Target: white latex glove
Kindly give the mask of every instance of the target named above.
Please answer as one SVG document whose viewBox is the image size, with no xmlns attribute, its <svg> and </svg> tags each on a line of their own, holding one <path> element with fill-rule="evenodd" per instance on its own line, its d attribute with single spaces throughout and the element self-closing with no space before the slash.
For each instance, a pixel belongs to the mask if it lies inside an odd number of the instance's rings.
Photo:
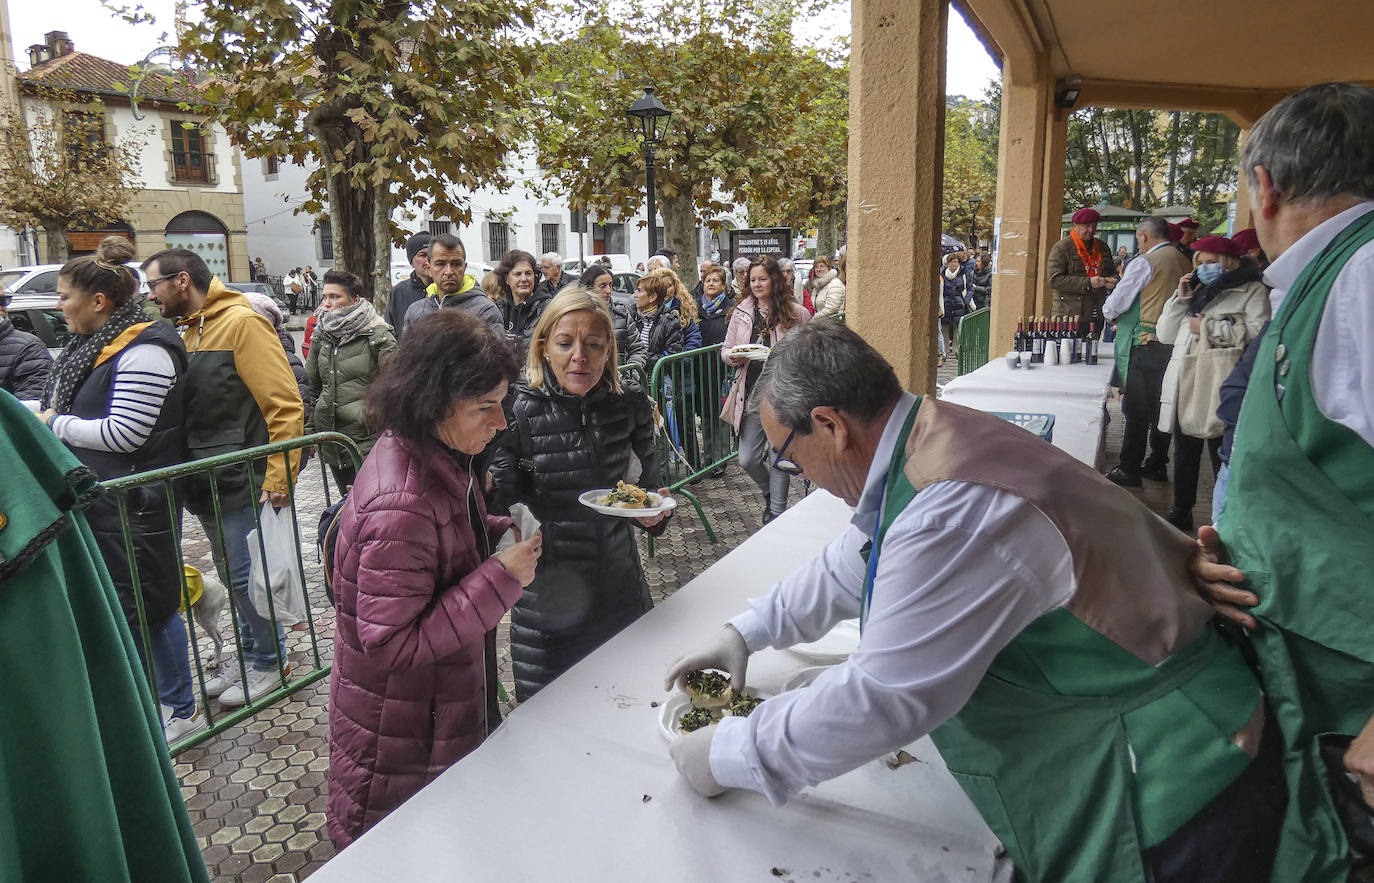
<svg viewBox="0 0 1374 883">
<path fill-rule="evenodd" d="M 731 686 L 737 690 L 744 689 L 749 652 L 746 642 L 738 630 L 727 624 L 705 645 L 695 652 L 681 657 L 670 666 L 665 677 L 665 690 L 670 691 L 675 687 L 682 688 L 686 674 L 694 670 L 710 668 L 727 672 L 730 676 Z"/>
<path fill-rule="evenodd" d="M 670 743 L 669 752 L 678 770 L 692 787 L 696 791 L 704 797 L 714 797 L 727 790 L 717 782 L 711 772 L 710 765 L 710 749 L 717 726 L 707 726 L 691 732 L 683 734 Z"/>
</svg>

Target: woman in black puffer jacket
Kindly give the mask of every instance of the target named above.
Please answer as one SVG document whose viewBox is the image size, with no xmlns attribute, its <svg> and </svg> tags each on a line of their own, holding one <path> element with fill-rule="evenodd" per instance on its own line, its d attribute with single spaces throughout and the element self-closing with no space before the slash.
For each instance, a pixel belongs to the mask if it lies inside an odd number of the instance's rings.
<svg viewBox="0 0 1374 883">
<path fill-rule="evenodd" d="M 510 638 L 517 700 L 524 701 L 652 607 L 637 548 L 633 520 L 603 516 L 578 503 L 578 496 L 587 490 L 610 487 L 627 477 L 633 456 L 642 464 L 641 487 L 658 488 L 651 404 L 641 389 L 630 383 L 622 385 L 614 366 L 616 353 L 612 316 L 599 299 L 577 285 L 558 293 L 548 305 L 534 331 L 523 380 L 516 389 L 508 428 L 497 438 L 491 470 L 495 483 L 493 509 L 501 510 L 518 501 L 527 504 L 542 525 L 542 555 L 534 581 L 512 611 Z M 657 535 L 666 526 L 661 516 L 638 520 L 639 525 Z"/>
</svg>

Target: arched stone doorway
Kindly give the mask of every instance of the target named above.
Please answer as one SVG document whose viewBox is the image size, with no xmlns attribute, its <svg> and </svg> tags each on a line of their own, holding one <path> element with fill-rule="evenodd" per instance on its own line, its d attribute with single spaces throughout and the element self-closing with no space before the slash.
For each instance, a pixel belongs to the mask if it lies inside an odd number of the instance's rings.
<svg viewBox="0 0 1374 883">
<path fill-rule="evenodd" d="M 206 212 L 193 210 L 184 212 L 172 218 L 165 228 L 165 248 L 185 248 L 199 255 L 205 262 L 213 274 L 225 280 L 230 279 L 230 254 L 228 248 L 228 229 L 218 218 Z"/>
</svg>

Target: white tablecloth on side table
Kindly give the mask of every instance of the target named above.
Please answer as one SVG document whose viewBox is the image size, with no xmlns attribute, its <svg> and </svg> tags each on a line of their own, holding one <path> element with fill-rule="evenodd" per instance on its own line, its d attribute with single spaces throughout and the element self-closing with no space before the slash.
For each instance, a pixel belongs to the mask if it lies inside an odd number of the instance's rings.
<svg viewBox="0 0 1374 883">
<path fill-rule="evenodd" d="M 676 771 L 658 725 L 663 673 L 671 660 L 701 643 L 728 618 L 812 555 L 846 527 L 851 511 L 839 499 L 817 490 L 514 712 L 490 739 L 312 876 L 321 883 L 382 880 L 619 881 L 773 880 L 775 867 L 787 880 L 894 880 L 1009 881 L 1010 863 L 995 857 L 1000 845 L 947 771 L 929 738 L 906 749 L 921 761 L 892 770 L 877 760 L 805 792 L 783 807 L 774 807 L 759 793 L 732 791 L 710 801 L 695 794 Z M 789 653 L 765 649 L 750 659 L 749 685 L 772 692 L 807 663 Z"/>
<path fill-rule="evenodd" d="M 1105 426 L 1105 406 L 1113 365 L 1112 344 L 1100 346 L 1099 364 L 1093 365 L 1079 364 L 1010 369 L 1002 356 L 968 374 L 959 376 L 943 387 L 941 399 L 985 411 L 1055 414 L 1053 444 L 1091 466 L 1096 466 Z"/>
</svg>

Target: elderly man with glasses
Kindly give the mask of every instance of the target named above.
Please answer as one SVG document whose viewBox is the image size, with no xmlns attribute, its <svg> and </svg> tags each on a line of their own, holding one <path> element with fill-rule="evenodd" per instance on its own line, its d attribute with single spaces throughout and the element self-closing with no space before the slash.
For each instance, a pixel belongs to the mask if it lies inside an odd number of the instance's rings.
<svg viewBox="0 0 1374 883">
<path fill-rule="evenodd" d="M 890 365 L 854 332 L 834 322 L 800 327 L 774 347 L 755 391 L 777 470 L 803 474 L 856 509 L 850 527 L 810 562 L 735 617 L 702 648 L 679 659 L 667 671 L 668 688 L 703 667 L 728 672 L 736 689 L 744 686 L 750 652 L 817 640 L 841 620 L 859 617 L 862 640 L 848 660 L 823 672 L 811 685 L 767 700 L 747 718 L 730 718 L 675 739 L 670 754 L 691 786 L 708 797 L 733 787 L 759 791 L 775 803 L 930 734 L 954 776 L 1007 849 L 1024 880 L 1171 881 L 1267 879 L 1285 799 L 1278 741 L 1269 727 L 1259 684 L 1238 648 L 1218 631 L 1189 569 L 1202 566 L 1190 540 L 1085 464 L 998 417 L 903 391 Z"/>
</svg>

